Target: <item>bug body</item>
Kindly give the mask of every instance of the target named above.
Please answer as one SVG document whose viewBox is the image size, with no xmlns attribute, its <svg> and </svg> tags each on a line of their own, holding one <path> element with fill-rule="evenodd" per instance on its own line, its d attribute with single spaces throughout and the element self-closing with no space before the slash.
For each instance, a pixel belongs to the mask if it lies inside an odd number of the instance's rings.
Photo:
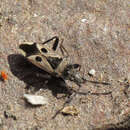
<svg viewBox="0 0 130 130">
<path fill-rule="evenodd" d="M 42 43 L 25 43 L 20 45 L 20 49 L 22 49 L 23 53 L 24 56 L 32 63 L 38 67 L 49 73 L 49 74 L 53 76 L 63 78 L 61 79 L 73 81 L 79 85 L 84 82 L 84 79 L 79 75 L 79 71 L 80 65 L 78 64 L 71 64 L 70 62 L 70 58 L 66 50 L 63 46 L 62 43 L 59 46 L 59 38 L 56 36 Z M 58 49 L 60 50 L 58 53 Z"/>
<path fill-rule="evenodd" d="M 70 58 L 66 50 L 61 43 L 59 46 L 59 38 L 56 36 L 48 40 L 43 43 L 25 43 L 20 45 L 20 49 L 22 50 L 24 56 L 32 63 L 36 66 L 40 68 L 48 73 L 52 76 L 54 77 L 61 78 L 64 80 L 69 80 L 75 82 L 79 87 L 77 91 L 73 90 L 75 91 L 72 90 L 73 94 L 71 93 L 69 94 L 71 94 L 65 102 L 62 108 L 58 111 L 56 113 L 52 118 L 55 118 L 58 113 L 63 109 L 66 104 L 68 104 L 77 93 L 83 94 L 87 95 L 85 94 L 91 93 L 89 94 L 99 95 L 101 94 L 106 95 L 111 94 L 111 92 L 101 93 L 92 93 L 88 91 L 87 93 L 81 92 L 79 92 L 79 90 L 81 86 L 81 84 L 87 81 L 92 83 L 99 84 L 110 85 L 109 83 L 94 81 L 90 81 L 82 77 L 79 72 L 81 66 L 78 64 L 73 64 L 70 62 Z M 59 54 L 58 49 L 60 49 L 60 53 Z"/>
</svg>

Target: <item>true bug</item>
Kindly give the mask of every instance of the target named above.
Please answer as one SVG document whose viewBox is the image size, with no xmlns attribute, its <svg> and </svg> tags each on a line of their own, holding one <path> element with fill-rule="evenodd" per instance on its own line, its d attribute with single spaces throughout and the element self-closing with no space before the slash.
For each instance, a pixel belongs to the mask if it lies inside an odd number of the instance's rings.
<svg viewBox="0 0 130 130">
<path fill-rule="evenodd" d="M 90 81 L 84 78 L 80 75 L 79 71 L 81 67 L 79 64 L 74 64 L 70 63 L 70 58 L 67 51 L 66 50 L 62 44 L 63 43 L 63 39 L 60 44 L 59 46 L 59 38 L 56 36 L 55 36 L 50 39 L 42 43 L 27 43 L 29 42 L 20 45 L 20 49 L 23 51 L 23 55 L 32 63 L 38 67 L 42 69 L 54 77 L 61 78 L 64 80 L 69 80 L 75 82 L 79 87 L 79 89 L 76 91 L 72 91 L 75 92 L 75 93 L 71 95 L 72 96 L 68 98 L 61 109 L 57 112 L 53 118 L 63 109 L 67 102 L 68 104 L 76 94 L 80 88 L 81 86 L 81 84 L 86 82 L 86 81 L 98 84 L 110 85 L 109 83 L 103 82 L 94 81 Z M 101 94 L 106 95 L 111 93 L 112 92 L 108 92 L 104 93 L 90 93 L 96 95 L 97 95 Z M 89 92 L 87 93 L 80 93 L 85 95 L 87 94 L 91 92 Z M 56 50 L 60 49 L 60 51 L 59 52 Z"/>
<path fill-rule="evenodd" d="M 24 53 L 24 56 L 31 62 L 38 67 L 49 73 L 49 74 L 53 76 L 63 78 L 61 79 L 73 81 L 80 86 L 80 84 L 85 82 L 85 79 L 80 76 L 79 74 L 79 70 L 81 66 L 78 64 L 71 64 L 70 61 L 68 53 L 65 48 L 64 48 L 62 44 L 63 40 L 62 41 L 60 45 L 59 44 L 59 38 L 56 36 L 42 43 L 28 43 L 22 44 L 20 45 L 20 49 L 22 49 Z M 57 49 L 60 49 L 60 54 L 57 53 Z"/>
</svg>

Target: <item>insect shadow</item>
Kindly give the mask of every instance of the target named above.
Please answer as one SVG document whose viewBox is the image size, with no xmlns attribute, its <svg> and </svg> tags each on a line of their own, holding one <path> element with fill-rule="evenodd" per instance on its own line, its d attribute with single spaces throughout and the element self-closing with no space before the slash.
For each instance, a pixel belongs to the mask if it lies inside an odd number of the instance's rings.
<svg viewBox="0 0 130 130">
<path fill-rule="evenodd" d="M 11 71 L 17 78 L 25 82 L 26 84 L 26 89 L 34 90 L 31 92 L 34 93 L 40 89 L 48 89 L 52 91 L 53 96 L 57 97 L 57 94 L 61 93 L 66 94 L 71 94 L 70 89 L 69 91 L 64 80 L 60 78 L 54 77 L 49 74 L 41 69 L 37 67 L 28 61 L 27 60 L 25 57 L 19 54 L 12 54 L 8 56 L 8 60 Z"/>
</svg>

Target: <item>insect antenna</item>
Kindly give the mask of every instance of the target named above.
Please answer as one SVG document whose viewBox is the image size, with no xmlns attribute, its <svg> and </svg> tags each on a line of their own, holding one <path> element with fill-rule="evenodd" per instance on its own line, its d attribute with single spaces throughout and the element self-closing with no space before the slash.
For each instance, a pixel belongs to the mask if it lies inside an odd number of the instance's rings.
<svg viewBox="0 0 130 130">
<path fill-rule="evenodd" d="M 96 81 L 88 80 L 84 78 L 82 79 L 86 82 L 88 82 L 96 84 L 109 85 L 111 85 L 111 83 L 98 81 Z"/>
</svg>

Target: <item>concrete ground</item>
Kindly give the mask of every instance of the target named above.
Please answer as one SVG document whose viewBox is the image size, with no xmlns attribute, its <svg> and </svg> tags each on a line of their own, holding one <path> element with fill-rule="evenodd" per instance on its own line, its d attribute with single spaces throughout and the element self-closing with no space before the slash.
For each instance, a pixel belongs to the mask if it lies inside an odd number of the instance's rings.
<svg viewBox="0 0 130 130">
<path fill-rule="evenodd" d="M 123 129 L 130 129 L 130 52 L 130 4 L 128 0 L 65 0 L 67 1 L 59 0 L 14 0 L 0 0 L 0 71 L 4 71 L 7 75 L 8 79 L 4 81 L 0 80 L 0 130 L 108 130 L 125 128 Z M 80 89 L 81 92 L 86 92 L 90 91 L 91 93 L 85 95 L 77 94 L 67 106 L 74 105 L 79 112 L 78 116 L 65 116 L 60 112 L 55 118 L 53 118 L 57 111 L 61 109 L 66 99 L 67 98 L 56 98 L 65 96 L 68 92 L 64 91 L 67 88 L 62 88 L 59 79 L 53 79 L 49 81 L 48 85 L 45 85 L 45 81 L 43 77 L 37 77 L 36 74 L 44 74 L 41 70 L 27 62 L 25 58 L 20 54 L 19 45 L 25 42 L 42 42 L 49 39 L 54 36 L 58 36 L 60 39 L 64 39 L 63 45 L 67 50 L 71 59 L 71 63 L 77 63 L 81 65 L 81 69 L 79 73 L 87 78 L 88 80 L 109 82 L 112 85 L 107 85 L 85 82 Z M 24 93 L 28 93 L 37 95 L 41 95 L 49 99 L 49 104 L 35 107 L 28 104 L 23 97 Z M 79 87 L 74 83 L 66 80 L 66 87 L 76 89 Z M 95 76 L 89 76 L 88 73 L 92 68 L 96 71 Z"/>
</svg>

